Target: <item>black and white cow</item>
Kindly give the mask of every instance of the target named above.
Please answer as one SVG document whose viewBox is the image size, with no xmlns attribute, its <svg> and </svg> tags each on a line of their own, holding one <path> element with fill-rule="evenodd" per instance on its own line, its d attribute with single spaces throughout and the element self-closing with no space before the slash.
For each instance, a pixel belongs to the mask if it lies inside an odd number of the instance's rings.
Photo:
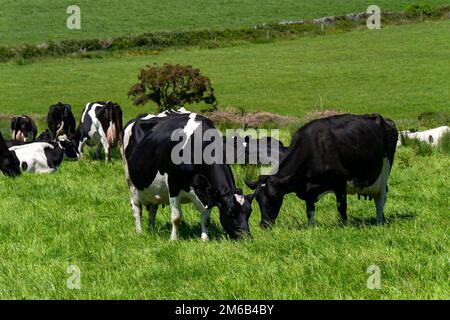
<svg viewBox="0 0 450 320">
<path fill-rule="evenodd" d="M 344 222 L 347 223 L 347 194 L 356 194 L 374 198 L 377 214 L 377 222 L 381 224 L 384 220 L 384 207 L 387 196 L 387 182 L 392 167 L 397 144 L 398 132 L 394 123 L 377 114 L 369 115 L 352 115 L 348 114 L 316 120 L 299 129 L 294 137 L 285 157 L 281 161 L 279 169 L 275 175 L 261 176 L 257 182 L 247 182 L 248 186 L 256 191 L 255 195 L 261 210 L 261 225 L 265 227 L 274 223 L 278 215 L 285 195 L 293 192 L 301 199 L 306 201 L 308 221 L 312 225 L 315 211 L 315 204 L 324 194 L 332 192 L 336 195 L 338 210 Z"/>
<path fill-rule="evenodd" d="M 170 205 L 172 216 L 172 230 L 171 239 L 176 241 L 178 228 L 182 219 L 181 203 L 192 202 L 201 215 L 202 240 L 208 240 L 208 226 L 212 207 L 219 206 L 221 224 L 230 237 L 236 239 L 241 237 L 249 232 L 248 220 L 251 212 L 251 205 L 248 198 L 236 187 L 232 171 L 228 165 L 219 163 L 207 164 L 203 161 L 196 164 L 182 163 L 177 165 L 171 155 L 177 143 L 171 139 L 172 133 L 177 130 L 182 131 L 187 143 L 182 146 L 182 153 L 187 152 L 194 135 L 203 133 L 209 129 L 217 131 L 210 120 L 194 113 L 184 111 L 178 112 L 171 111 L 155 115 L 142 116 L 128 123 L 125 128 L 122 155 L 124 159 L 125 173 L 129 185 L 131 196 L 131 203 L 137 233 L 141 233 L 141 227 L 142 205 L 146 206 L 149 216 L 150 226 L 154 225 L 156 213 L 159 205 Z M 203 151 L 207 145 L 211 143 L 203 142 L 200 147 Z"/>
<path fill-rule="evenodd" d="M 48 127 L 54 138 L 63 135 L 70 135 L 75 133 L 76 129 L 76 122 L 70 105 L 59 102 L 56 104 L 49 107 L 49 111 L 47 117 L 47 123 Z"/>
<path fill-rule="evenodd" d="M 13 117 L 11 120 L 11 135 L 14 140 L 27 142 L 34 141 L 36 137 L 37 133 L 37 127 L 33 119 L 27 116 L 21 115 L 23 116 Z"/>
<path fill-rule="evenodd" d="M 57 142 L 37 142 L 17 144 L 9 148 L 9 150 L 15 153 L 20 163 L 20 168 L 24 171 L 32 173 L 53 173 L 58 170 L 59 167 L 64 159 L 71 160 L 77 160 L 79 157 L 77 150 L 72 142 L 62 137 L 61 136 Z"/>
<path fill-rule="evenodd" d="M 14 151 L 10 151 L 5 143 L 5 142 L 1 133 L 0 131 L 0 171 L 4 174 L 8 176 L 15 176 L 20 175 L 21 171 L 20 170 L 20 163 Z"/>
<path fill-rule="evenodd" d="M 122 116 L 122 111 L 119 105 L 118 105 L 110 101 L 106 102 L 102 102 L 88 103 L 85 107 L 75 139 L 77 140 L 79 153 L 82 154 L 85 143 L 89 146 L 98 146 L 97 155 L 99 158 L 102 146 L 105 153 L 106 162 L 110 160 L 110 149 L 116 147 L 121 143 L 123 131 Z"/>
</svg>

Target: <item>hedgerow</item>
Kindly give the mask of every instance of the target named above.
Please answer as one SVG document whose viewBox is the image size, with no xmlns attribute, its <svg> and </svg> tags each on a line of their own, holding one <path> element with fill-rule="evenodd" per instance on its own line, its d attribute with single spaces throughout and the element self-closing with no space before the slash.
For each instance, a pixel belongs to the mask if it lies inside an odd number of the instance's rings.
<svg viewBox="0 0 450 320">
<path fill-rule="evenodd" d="M 277 23 L 265 24 L 235 29 L 178 31 L 146 33 L 134 35 L 127 35 L 106 39 L 63 40 L 59 42 L 49 41 L 43 44 L 35 45 L 26 44 L 16 47 L 0 46 L 0 62 L 5 62 L 16 59 L 19 63 L 24 63 L 28 60 L 32 61 L 40 57 L 73 55 L 83 57 L 91 57 L 90 52 L 110 52 L 141 49 L 152 50 L 162 50 L 172 48 L 179 48 L 199 46 L 210 48 L 229 46 L 239 42 L 264 43 L 278 39 L 345 32 L 365 26 L 368 17 L 368 13 L 354 13 L 343 16 L 327 17 L 305 21 L 284 21 Z M 450 14 L 450 6 L 430 8 L 419 5 L 410 5 L 402 12 L 382 12 L 382 25 L 412 23 L 427 20 L 448 19 Z"/>
</svg>

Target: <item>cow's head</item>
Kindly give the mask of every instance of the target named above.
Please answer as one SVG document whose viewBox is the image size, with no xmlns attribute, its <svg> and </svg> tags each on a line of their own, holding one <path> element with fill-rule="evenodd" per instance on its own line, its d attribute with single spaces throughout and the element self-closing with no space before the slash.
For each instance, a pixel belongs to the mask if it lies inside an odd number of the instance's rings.
<svg viewBox="0 0 450 320">
<path fill-rule="evenodd" d="M 251 233 L 248 222 L 251 212 L 251 201 L 253 197 L 246 196 L 240 189 L 222 191 L 221 193 L 214 189 L 205 177 L 201 175 L 195 175 L 192 185 L 198 197 L 206 207 L 210 208 L 217 205 L 219 206 L 220 220 L 222 226 L 229 236 L 233 239 L 239 239 Z"/>
<path fill-rule="evenodd" d="M 4 174 L 8 176 L 16 176 L 20 175 L 21 171 L 20 170 L 20 162 L 17 157 L 14 151 L 10 151 L 7 147 L 5 143 L 1 134 L 0 132 L 0 171 Z"/>
<path fill-rule="evenodd" d="M 73 141 L 69 139 L 65 136 L 60 136 L 58 139 L 58 143 L 63 150 L 64 152 L 64 159 L 69 160 L 77 160 L 80 158 L 80 154 L 78 150 L 77 146 Z"/>
<path fill-rule="evenodd" d="M 259 205 L 261 213 L 261 227 L 266 228 L 274 224 L 279 213 L 283 200 L 284 196 L 286 193 L 285 188 L 286 178 L 284 179 L 277 178 L 276 176 L 261 176 L 257 182 L 245 182 L 250 189 L 255 190 L 254 198 L 255 197 Z"/>
</svg>

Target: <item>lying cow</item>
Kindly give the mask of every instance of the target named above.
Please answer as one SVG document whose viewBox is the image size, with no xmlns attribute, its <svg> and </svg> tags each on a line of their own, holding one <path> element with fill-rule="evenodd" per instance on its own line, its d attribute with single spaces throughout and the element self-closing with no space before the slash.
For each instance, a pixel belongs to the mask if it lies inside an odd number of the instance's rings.
<svg viewBox="0 0 450 320">
<path fill-rule="evenodd" d="M 397 145 L 400 146 L 405 138 L 409 139 L 413 139 L 428 143 L 434 146 L 437 146 L 441 140 L 446 134 L 450 134 L 450 127 L 446 126 L 442 126 L 437 128 L 424 131 L 413 131 L 409 130 L 400 132 Z"/>
<path fill-rule="evenodd" d="M 85 143 L 89 146 L 98 146 L 97 153 L 98 159 L 100 156 L 101 148 L 103 147 L 105 154 L 106 161 L 109 161 L 110 157 L 110 149 L 116 147 L 121 142 L 123 133 L 122 116 L 122 111 L 119 105 L 115 104 L 110 101 L 106 102 L 102 102 L 88 103 L 85 108 L 82 116 L 80 125 L 74 140 L 77 140 L 79 153 L 82 154 Z"/>
<path fill-rule="evenodd" d="M 70 105 L 59 102 L 56 104 L 49 107 L 49 111 L 47 117 L 47 123 L 48 127 L 54 138 L 64 135 L 70 135 L 75 133 L 76 129 L 76 123 L 75 118 L 72 112 Z"/>
<path fill-rule="evenodd" d="M 312 226 L 315 210 L 315 203 L 326 193 L 333 192 L 336 196 L 339 212 L 345 224 L 347 223 L 347 194 L 355 194 L 372 197 L 375 201 L 377 214 L 377 222 L 381 224 L 384 220 L 384 207 L 387 196 L 387 182 L 393 163 L 396 147 L 398 132 L 394 123 L 377 114 L 371 115 L 352 115 L 348 114 L 316 120 L 306 125 L 298 130 L 285 157 L 281 161 L 279 171 L 273 176 L 261 176 L 257 182 L 247 182 L 248 186 L 253 189 L 261 210 L 261 225 L 265 227 L 275 222 L 280 210 L 285 194 L 294 193 L 301 199 L 306 201 L 308 223 Z"/>
<path fill-rule="evenodd" d="M 30 142 L 35 140 L 37 133 L 37 127 L 33 119 L 27 116 L 20 116 L 11 118 L 11 134 L 13 139 L 19 141 Z"/>
<path fill-rule="evenodd" d="M 203 160 L 200 164 L 193 164 L 187 163 L 175 164 L 172 157 L 173 150 L 179 143 L 171 139 L 174 130 L 182 130 L 183 134 L 187 141 L 192 141 L 193 134 L 200 134 L 208 129 L 217 132 L 210 120 L 194 113 L 182 112 L 165 112 L 156 116 L 150 115 L 140 117 L 128 123 L 125 127 L 122 150 L 125 168 L 125 174 L 129 185 L 131 196 L 131 203 L 137 233 L 141 233 L 141 227 L 142 205 L 146 206 L 149 216 L 150 227 L 154 225 L 156 213 L 159 205 L 170 205 L 172 216 L 172 230 L 171 239 L 176 241 L 178 228 L 181 222 L 182 215 L 181 208 L 182 203 L 192 202 L 201 215 L 202 239 L 208 240 L 208 226 L 212 207 L 219 206 L 220 221 L 225 230 L 231 238 L 239 238 L 249 232 L 248 220 L 251 212 L 251 205 L 248 198 L 236 187 L 232 171 L 228 165 L 216 163 L 207 165 Z M 188 151 L 189 142 L 181 149 L 183 153 Z M 201 144 L 202 151 L 212 142 Z"/>
<path fill-rule="evenodd" d="M 14 151 L 10 151 L 5 143 L 5 142 L 1 133 L 0 131 L 0 171 L 4 174 L 8 176 L 15 176 L 20 175 L 21 171 L 20 170 L 20 163 Z"/>
<path fill-rule="evenodd" d="M 79 158 L 79 155 L 75 147 L 71 141 L 63 138 L 62 138 L 56 142 L 37 142 L 20 144 L 10 147 L 9 150 L 15 153 L 20 163 L 20 168 L 24 171 L 32 173 L 54 173 L 59 167 L 64 159 L 75 160 Z"/>
</svg>

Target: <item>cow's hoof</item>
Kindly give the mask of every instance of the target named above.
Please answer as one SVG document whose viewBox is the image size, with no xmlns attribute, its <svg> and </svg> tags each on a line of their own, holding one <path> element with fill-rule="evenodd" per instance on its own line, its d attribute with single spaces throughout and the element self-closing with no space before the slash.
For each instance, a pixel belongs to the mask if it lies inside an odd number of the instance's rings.
<svg viewBox="0 0 450 320">
<path fill-rule="evenodd" d="M 343 225 L 346 226 L 348 225 L 348 220 L 343 220 Z"/>
<path fill-rule="evenodd" d="M 209 241 L 209 238 L 207 234 L 203 233 L 201 236 L 202 241 L 206 242 Z"/>
</svg>

